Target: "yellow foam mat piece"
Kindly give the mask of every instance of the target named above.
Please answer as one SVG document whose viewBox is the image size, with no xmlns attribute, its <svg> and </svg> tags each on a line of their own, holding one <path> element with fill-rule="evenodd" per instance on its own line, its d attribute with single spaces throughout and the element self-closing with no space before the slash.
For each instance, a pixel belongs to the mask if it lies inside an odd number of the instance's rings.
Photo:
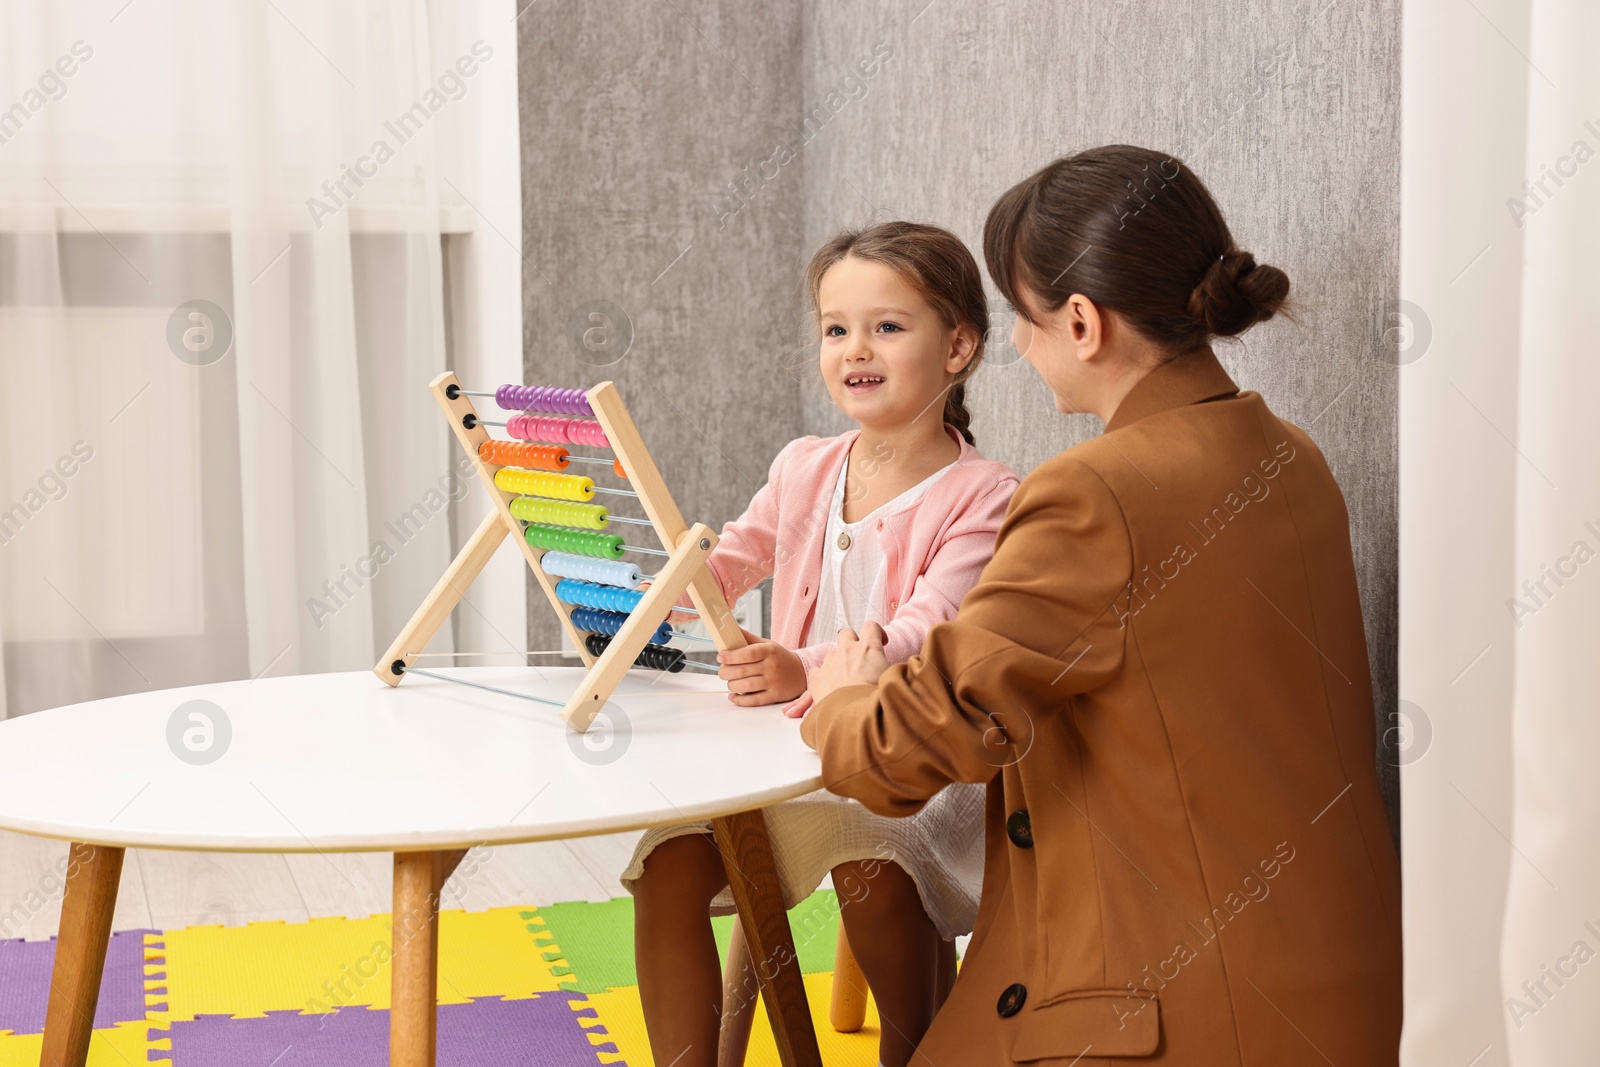
<svg viewBox="0 0 1600 1067">
<path fill-rule="evenodd" d="M 804 975 L 808 1000 L 823 1062 L 830 1067 L 875 1067 L 878 1063 L 879 1022 L 875 1005 L 869 1002 L 866 1021 L 861 1030 L 848 1034 L 834 1032 L 828 1018 L 833 976 L 827 972 Z M 602 1062 L 626 1061 L 629 1067 L 650 1067 L 653 1063 L 637 987 L 615 987 L 606 992 L 588 994 L 589 1006 L 595 1009 L 598 1023 L 606 1028 L 608 1038 L 617 1046 L 620 1056 L 602 1058 Z M 763 1004 L 757 1006 L 745 1067 L 780 1067 L 777 1049 Z"/>
<path fill-rule="evenodd" d="M 147 1033 L 150 1024 L 136 1021 L 120 1023 L 114 1028 L 92 1030 L 87 1062 L 88 1067 L 143 1067 L 147 1061 L 147 1054 L 151 1046 Z M 0 1067 L 38 1067 L 42 1052 L 42 1034 L 18 1035 L 5 1031 L 0 1033 Z"/>
<path fill-rule="evenodd" d="M 319 1013 L 350 1005 L 386 1010 L 390 1004 L 391 920 L 387 914 L 361 919 L 328 918 L 302 923 L 264 922 L 241 927 L 195 926 L 146 936 L 146 998 L 153 1004 L 165 999 L 168 1010 L 149 1014 L 161 1022 L 188 1020 L 201 1013 L 260 1018 L 268 1011 L 286 1010 Z M 440 915 L 438 996 L 441 1003 L 459 1004 L 481 996 L 520 999 L 559 989 L 560 979 L 527 932 L 526 907 L 490 909 L 484 912 L 444 911 Z"/>
</svg>

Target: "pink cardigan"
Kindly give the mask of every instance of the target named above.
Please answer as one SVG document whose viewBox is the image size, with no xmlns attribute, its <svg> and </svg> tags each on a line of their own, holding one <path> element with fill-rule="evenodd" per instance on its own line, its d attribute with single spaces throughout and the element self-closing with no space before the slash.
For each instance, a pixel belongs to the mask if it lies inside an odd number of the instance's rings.
<svg viewBox="0 0 1600 1067">
<path fill-rule="evenodd" d="M 955 617 L 960 600 L 975 584 L 993 552 L 995 538 L 1019 479 L 1005 464 L 985 459 L 948 424 L 945 429 L 961 444 L 955 466 L 908 509 L 876 522 L 887 566 L 880 616 L 887 619 L 885 652 L 890 664 L 904 661 L 920 651 L 926 632 L 935 624 Z M 768 575 L 773 575 L 772 640 L 796 651 L 809 674 L 835 646 L 833 642 L 802 647 L 821 578 L 823 544 L 835 482 L 859 430 L 829 438 L 807 437 L 790 442 L 772 462 L 768 480 L 738 519 L 725 525 L 707 562 L 730 604 Z"/>
</svg>

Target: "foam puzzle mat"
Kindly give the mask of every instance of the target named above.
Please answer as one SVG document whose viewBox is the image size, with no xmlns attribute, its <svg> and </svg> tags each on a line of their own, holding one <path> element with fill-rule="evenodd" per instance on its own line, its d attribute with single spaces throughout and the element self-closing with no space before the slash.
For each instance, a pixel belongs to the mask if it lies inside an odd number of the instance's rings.
<svg viewBox="0 0 1600 1067">
<path fill-rule="evenodd" d="M 91 1067 L 383 1067 L 387 1064 L 390 916 L 116 932 L 109 945 L 88 1061 Z M 440 912 L 438 1067 L 533 1067 L 652 1066 L 634 972 L 632 899 L 622 898 L 600 903 L 565 903 L 542 907 Z M 839 908 L 832 890 L 820 890 L 789 913 L 825 1065 L 872 1067 L 877 1063 L 878 1020 L 870 1006 L 866 1027 L 854 1034 L 836 1034 L 827 1021 Z M 34 1067 L 38 1064 L 55 946 L 55 941 L 0 941 L 0 1067 Z M 758 1009 L 747 1065 L 777 1067 L 778 1057 L 763 1007 Z M 733 918 L 714 919 L 720 949 L 725 954 Z"/>
</svg>

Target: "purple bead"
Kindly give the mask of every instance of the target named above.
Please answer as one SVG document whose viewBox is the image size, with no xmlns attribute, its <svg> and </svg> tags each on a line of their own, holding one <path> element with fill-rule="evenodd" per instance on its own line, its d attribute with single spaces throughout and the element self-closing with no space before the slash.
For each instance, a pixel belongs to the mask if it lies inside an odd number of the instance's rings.
<svg viewBox="0 0 1600 1067">
<path fill-rule="evenodd" d="M 504 410 L 578 416 L 592 416 L 593 412 L 584 389 L 508 384 L 498 388 L 495 394 L 497 404 Z"/>
</svg>

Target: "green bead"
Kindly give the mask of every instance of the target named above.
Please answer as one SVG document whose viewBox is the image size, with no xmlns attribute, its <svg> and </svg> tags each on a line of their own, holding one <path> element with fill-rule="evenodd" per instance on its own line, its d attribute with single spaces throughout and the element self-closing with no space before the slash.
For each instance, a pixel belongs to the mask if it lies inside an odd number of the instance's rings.
<svg viewBox="0 0 1600 1067">
<path fill-rule="evenodd" d="M 530 546 L 549 551 L 558 551 L 598 558 L 617 560 L 622 557 L 625 550 L 621 536 L 538 523 L 532 523 L 526 529 L 523 536 Z"/>
</svg>

